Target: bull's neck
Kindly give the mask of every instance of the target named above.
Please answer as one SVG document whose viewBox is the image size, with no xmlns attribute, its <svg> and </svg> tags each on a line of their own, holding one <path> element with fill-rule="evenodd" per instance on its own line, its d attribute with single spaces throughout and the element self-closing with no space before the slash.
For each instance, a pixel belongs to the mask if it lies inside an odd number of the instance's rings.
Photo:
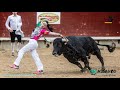
<svg viewBox="0 0 120 90">
<path fill-rule="evenodd" d="M 63 53 L 67 51 L 67 44 L 63 44 L 63 51 L 62 49 Z"/>
</svg>

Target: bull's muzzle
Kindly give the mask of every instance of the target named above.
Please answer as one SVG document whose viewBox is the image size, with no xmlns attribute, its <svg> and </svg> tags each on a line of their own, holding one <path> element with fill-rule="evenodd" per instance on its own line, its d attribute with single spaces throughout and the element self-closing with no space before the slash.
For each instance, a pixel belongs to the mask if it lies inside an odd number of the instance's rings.
<svg viewBox="0 0 120 90">
<path fill-rule="evenodd" d="M 52 55 L 57 56 L 55 57 L 59 56 L 57 53 L 57 52 L 53 52 Z"/>
</svg>

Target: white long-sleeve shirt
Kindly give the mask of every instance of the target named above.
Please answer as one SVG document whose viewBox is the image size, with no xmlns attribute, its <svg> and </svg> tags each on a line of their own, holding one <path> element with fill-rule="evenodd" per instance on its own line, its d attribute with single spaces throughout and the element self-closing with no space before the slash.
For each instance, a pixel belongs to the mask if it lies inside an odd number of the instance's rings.
<svg viewBox="0 0 120 90">
<path fill-rule="evenodd" d="M 11 28 L 13 30 L 17 30 L 15 31 L 20 30 L 21 30 L 22 23 L 21 16 L 17 15 L 16 16 L 12 15 L 8 16 L 8 17 L 6 21 L 5 25 L 8 30 Z"/>
<path fill-rule="evenodd" d="M 12 15 L 8 16 L 8 17 L 5 24 L 6 27 L 9 31 L 9 29 L 16 30 L 16 32 L 15 33 L 19 35 L 23 35 L 23 31 L 21 30 L 22 22 L 21 16 L 19 15 L 13 16 L 15 15 Z"/>
</svg>

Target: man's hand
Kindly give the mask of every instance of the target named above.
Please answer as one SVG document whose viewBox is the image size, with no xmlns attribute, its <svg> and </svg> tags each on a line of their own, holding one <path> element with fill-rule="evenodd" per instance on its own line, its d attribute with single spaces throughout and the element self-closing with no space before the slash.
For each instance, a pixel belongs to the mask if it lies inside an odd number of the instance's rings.
<svg viewBox="0 0 120 90">
<path fill-rule="evenodd" d="M 58 36 L 63 37 L 63 35 L 61 34 Z"/>
<path fill-rule="evenodd" d="M 9 31 L 12 32 L 14 31 L 10 28 Z"/>
</svg>

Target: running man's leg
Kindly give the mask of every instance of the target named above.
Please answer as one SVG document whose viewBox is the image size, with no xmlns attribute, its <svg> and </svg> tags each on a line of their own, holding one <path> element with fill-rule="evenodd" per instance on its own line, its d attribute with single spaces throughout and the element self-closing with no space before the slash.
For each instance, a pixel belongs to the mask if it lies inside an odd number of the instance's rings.
<svg viewBox="0 0 120 90">
<path fill-rule="evenodd" d="M 19 66 L 21 59 L 22 59 L 25 52 L 33 50 L 34 48 L 33 44 L 30 42 L 29 43 L 24 46 L 24 47 L 20 49 L 18 53 L 18 57 L 16 59 L 14 63 L 15 65 Z"/>
<path fill-rule="evenodd" d="M 32 49 L 31 54 L 37 67 L 37 70 L 40 71 L 42 70 L 43 72 L 43 65 L 39 56 L 36 50 L 37 49 L 33 50 Z"/>
</svg>

